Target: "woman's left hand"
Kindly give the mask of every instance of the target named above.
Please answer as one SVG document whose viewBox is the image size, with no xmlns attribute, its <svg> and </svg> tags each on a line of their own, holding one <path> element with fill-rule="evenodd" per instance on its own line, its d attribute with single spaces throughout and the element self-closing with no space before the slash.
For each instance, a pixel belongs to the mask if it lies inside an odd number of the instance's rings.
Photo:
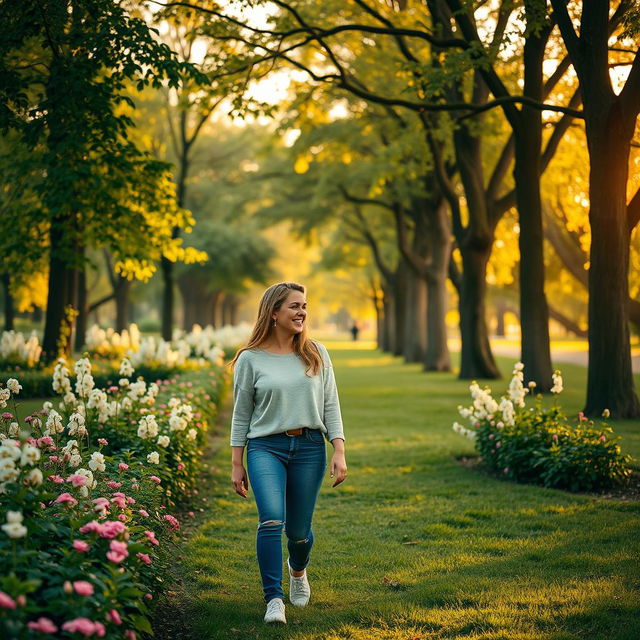
<svg viewBox="0 0 640 640">
<path fill-rule="evenodd" d="M 330 477 L 334 478 L 335 475 L 335 481 L 332 486 L 334 487 L 340 484 L 345 480 L 347 473 L 347 466 L 344 452 L 340 451 L 335 451 L 332 457 L 330 467 Z"/>
</svg>

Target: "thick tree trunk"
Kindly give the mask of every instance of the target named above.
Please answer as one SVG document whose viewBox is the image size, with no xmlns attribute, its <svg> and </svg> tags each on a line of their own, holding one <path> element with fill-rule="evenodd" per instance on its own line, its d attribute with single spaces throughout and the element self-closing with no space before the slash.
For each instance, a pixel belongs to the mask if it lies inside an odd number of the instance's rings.
<svg viewBox="0 0 640 640">
<path fill-rule="evenodd" d="M 448 296 L 446 284 L 446 278 L 436 277 L 428 279 L 427 286 L 427 315 L 428 337 L 423 363 L 424 371 L 451 371 L 451 366 L 450 354 L 447 341 L 446 315 L 448 306 Z"/>
<path fill-rule="evenodd" d="M 405 301 L 405 321 L 403 355 L 406 362 L 423 362 L 426 346 L 427 292 L 427 285 L 424 279 L 410 270 L 407 274 L 407 283 Z"/>
<path fill-rule="evenodd" d="M 549 391 L 552 385 L 552 375 L 549 333 L 549 314 L 544 288 L 543 230 L 540 185 L 541 167 L 542 123 L 540 110 L 523 105 L 518 124 L 514 127 L 515 145 L 515 160 L 514 175 L 520 227 L 519 241 L 520 259 L 519 280 L 520 290 L 521 358 L 524 365 L 525 382 L 533 381 L 537 383 L 537 390 L 542 392 Z M 542 64 L 547 36 L 531 32 L 526 40 L 524 48 L 524 94 L 536 100 L 542 101 Z M 533 11 L 533 7 L 528 5 L 528 12 Z M 528 14 L 529 21 L 534 19 Z"/>
<path fill-rule="evenodd" d="M 543 392 L 550 390 L 552 383 L 551 376 L 552 372 L 549 333 L 549 314 L 544 288 L 543 232 L 541 210 L 539 173 L 539 139 L 535 132 L 535 127 L 524 127 L 527 133 L 522 133 L 516 137 L 516 158 L 515 175 L 520 227 L 519 241 L 520 259 L 519 279 L 520 291 L 521 357 L 524 367 L 525 381 L 535 381 L 537 385 L 536 390 Z M 530 136 L 538 140 L 529 140 Z"/>
<path fill-rule="evenodd" d="M 64 235 L 64 225 L 66 221 L 57 218 L 52 221 L 50 231 L 50 251 L 47 306 L 45 320 L 45 326 L 42 347 L 42 362 L 51 363 L 58 355 L 59 342 L 65 315 L 65 303 L 68 297 L 67 287 L 68 283 L 68 270 L 62 254 L 62 243 Z"/>
<path fill-rule="evenodd" d="M 78 352 L 82 352 L 85 342 L 88 320 L 88 300 L 86 280 L 86 271 L 84 265 L 78 270 L 77 277 L 77 294 L 78 314 L 75 328 L 74 349 Z"/>
<path fill-rule="evenodd" d="M 587 122 L 590 159 L 590 214 L 591 236 L 588 313 L 589 317 L 589 365 L 585 413 L 594 416 L 600 415 L 604 409 L 609 409 L 612 415 L 619 418 L 640 417 L 640 403 L 635 391 L 631 364 L 628 310 L 629 304 L 628 280 L 630 239 L 627 217 L 626 192 L 630 137 L 619 125 L 620 118 L 616 109 L 609 109 L 609 117 L 598 130 Z"/>
<path fill-rule="evenodd" d="M 384 351 L 384 341 L 383 337 L 384 331 L 384 312 L 376 292 L 374 291 L 371 297 L 371 301 L 374 308 L 376 321 L 376 348 L 380 350 Z"/>
<path fill-rule="evenodd" d="M 163 256 L 161 259 L 161 268 L 163 279 L 162 309 L 161 314 L 161 335 L 164 340 L 170 341 L 172 336 L 174 300 L 174 288 L 175 284 L 174 263 Z"/>
<path fill-rule="evenodd" d="M 393 353 L 395 330 L 395 319 L 394 314 L 395 304 L 391 288 L 388 284 L 383 284 L 382 289 L 383 293 L 382 310 L 383 329 L 382 330 L 382 342 L 381 347 L 384 352 Z"/>
<path fill-rule="evenodd" d="M 398 356 L 403 356 L 405 329 L 406 298 L 408 279 L 410 268 L 405 261 L 401 259 L 396 275 L 394 286 L 393 298 L 394 304 L 394 330 L 393 355 Z"/>
<path fill-rule="evenodd" d="M 237 325 L 238 305 L 238 300 L 236 296 L 232 295 L 229 300 L 229 324 L 233 326 Z"/>
<path fill-rule="evenodd" d="M 448 276 L 452 242 L 450 217 L 445 201 L 441 200 L 438 204 L 432 216 L 433 229 L 430 235 L 431 245 L 431 263 L 428 268 L 427 279 L 427 340 L 423 363 L 424 371 L 451 371 L 451 362 L 447 339 L 446 317 L 448 306 L 447 280 Z"/>
<path fill-rule="evenodd" d="M 231 310 L 233 301 L 231 294 L 226 294 L 222 304 L 222 326 L 232 325 L 231 316 Z"/>
<path fill-rule="evenodd" d="M 486 318 L 486 268 L 490 253 L 490 248 L 465 247 L 461 252 L 462 256 L 463 268 L 460 299 L 459 303 L 461 342 L 460 379 L 494 378 L 500 378 L 500 373 L 495 363 L 490 347 Z"/>
<path fill-rule="evenodd" d="M 215 328 L 219 328 L 221 325 L 221 304 L 223 301 L 224 293 L 220 290 L 216 290 L 209 299 L 209 319 L 208 324 L 211 324 Z"/>
<path fill-rule="evenodd" d="M 4 300 L 4 330 L 9 331 L 14 329 L 15 313 L 15 308 L 13 296 L 10 289 L 11 279 L 9 273 L 2 273 L 2 281 Z"/>
<path fill-rule="evenodd" d="M 130 312 L 130 305 L 129 296 L 132 282 L 125 278 L 119 275 L 115 275 L 117 284 L 115 290 L 116 316 L 116 331 L 121 332 L 128 328 L 130 323 L 129 310 Z"/>
</svg>

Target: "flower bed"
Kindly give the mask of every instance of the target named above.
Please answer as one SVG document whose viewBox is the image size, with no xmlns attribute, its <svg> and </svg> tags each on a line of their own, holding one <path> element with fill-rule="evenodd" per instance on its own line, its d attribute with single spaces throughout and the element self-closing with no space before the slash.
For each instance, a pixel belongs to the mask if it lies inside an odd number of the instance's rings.
<svg viewBox="0 0 640 640">
<path fill-rule="evenodd" d="M 472 406 L 458 408 L 461 416 L 469 421 L 470 427 L 465 427 L 457 422 L 453 424 L 453 430 L 475 441 L 476 448 L 489 468 L 504 477 L 520 482 L 529 482 L 574 491 L 594 491 L 625 483 L 631 476 L 631 457 L 622 453 L 619 444 L 619 437 L 613 436 L 613 429 L 604 421 L 595 422 L 586 418 L 581 412 L 573 422 L 563 413 L 556 400 L 551 408 L 543 408 L 542 397 L 539 393 L 534 406 L 527 408 L 525 398 L 536 389 L 532 381 L 527 389 L 523 385 L 523 364 L 516 363 L 507 393 L 498 402 L 492 397 L 490 388 L 481 389 L 475 381 L 470 386 Z M 553 375 L 554 385 L 551 391 L 557 396 L 564 389 L 561 373 L 557 371 Z M 606 419 L 610 414 L 606 410 L 602 416 Z"/>
<path fill-rule="evenodd" d="M 93 361 L 93 377 L 97 386 L 107 388 L 118 379 L 118 368 L 122 357 L 126 356 L 133 365 L 138 375 L 147 380 L 164 379 L 186 371 L 195 371 L 212 365 L 220 367 L 225 358 L 233 356 L 239 344 L 246 342 L 251 327 L 246 324 L 222 327 L 216 330 L 209 326 L 203 328 L 195 324 L 190 332 L 175 329 L 171 343 L 153 336 L 142 337 L 136 325 L 132 324 L 128 329 L 119 334 L 111 329 L 104 330 L 94 325 L 86 333 L 86 350 Z M 51 396 L 51 377 L 54 366 L 45 366 L 39 361 L 41 348 L 35 332 L 28 337 L 12 331 L 3 333 L 0 337 L 0 380 L 19 375 L 22 387 L 21 398 L 42 398 Z"/>
<path fill-rule="evenodd" d="M 73 388 L 65 361 L 56 364 L 53 386 L 62 399 L 57 408 L 47 402 L 42 410 L 20 421 L 15 397 L 21 392 L 19 380 L 11 379 L 0 392 L 0 482 L 0 638 L 70 637 L 133 638 L 152 632 L 147 613 L 170 557 L 171 540 L 180 528 L 175 508 L 184 508 L 193 494 L 207 428 L 215 416 L 226 377 L 221 367 L 148 384 L 142 379 L 133 380 L 130 362 L 123 361 L 118 382 L 103 390 L 95 385 L 89 360 L 84 358 L 75 363 L 76 382 Z"/>
</svg>

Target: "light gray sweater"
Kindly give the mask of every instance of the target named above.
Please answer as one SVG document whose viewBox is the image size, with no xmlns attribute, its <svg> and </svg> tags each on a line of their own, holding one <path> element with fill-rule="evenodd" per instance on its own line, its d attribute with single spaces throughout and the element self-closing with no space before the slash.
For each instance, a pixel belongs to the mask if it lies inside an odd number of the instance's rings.
<svg viewBox="0 0 640 640">
<path fill-rule="evenodd" d="M 317 342 L 324 364 L 316 376 L 306 376 L 304 363 L 294 354 L 275 354 L 259 349 L 243 351 L 234 366 L 234 404 L 230 442 L 231 446 L 245 446 L 248 439 L 281 433 L 286 430 L 304 427 L 321 430 L 328 440 L 344 437 L 339 401 L 332 364 L 325 346 Z"/>
</svg>

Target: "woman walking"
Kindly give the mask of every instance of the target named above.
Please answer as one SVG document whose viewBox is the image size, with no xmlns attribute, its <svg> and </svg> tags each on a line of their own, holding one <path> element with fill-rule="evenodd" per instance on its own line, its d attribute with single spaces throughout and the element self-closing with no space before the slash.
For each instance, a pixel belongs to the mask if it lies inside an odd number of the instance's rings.
<svg viewBox="0 0 640 640">
<path fill-rule="evenodd" d="M 289 600 L 294 606 L 305 606 L 309 601 L 311 591 L 306 573 L 314 538 L 311 526 L 313 512 L 326 468 L 325 438 L 332 443 L 334 450 L 330 465 L 330 473 L 334 487 L 343 482 L 347 474 L 343 430 L 338 397 L 331 361 L 325 347 L 307 337 L 305 288 L 297 283 L 285 282 L 268 287 L 260 301 L 257 320 L 247 346 L 239 350 L 234 359 L 234 404 L 230 442 L 232 449 L 232 482 L 236 493 L 246 498 L 250 481 L 258 508 L 257 554 L 267 608 L 264 622 L 286 622 L 282 581 L 282 531 L 285 531 L 289 556 L 287 562 L 290 584 Z M 243 462 L 245 445 L 247 449 L 247 474 Z"/>
<path fill-rule="evenodd" d="M 267 609 L 264 622 L 286 622 L 282 584 L 282 529 L 287 536 L 289 584 L 289 599 L 292 605 L 303 607 L 308 603 L 311 592 L 306 570 L 313 544 L 312 515 L 326 468 L 325 437 L 334 447 L 329 471 L 336 487 L 347 475 L 344 448 L 344 437 L 337 390 L 330 358 L 325 346 L 307 338 L 307 305 L 304 286 L 293 282 L 282 282 L 267 288 L 260 301 L 257 320 L 247 346 L 239 350 L 234 359 L 233 414 L 231 425 L 232 468 L 231 479 L 236 492 L 246 499 L 250 481 L 258 508 L 257 556 Z M 248 477 L 243 462 L 243 453 L 246 445 Z"/>
</svg>

